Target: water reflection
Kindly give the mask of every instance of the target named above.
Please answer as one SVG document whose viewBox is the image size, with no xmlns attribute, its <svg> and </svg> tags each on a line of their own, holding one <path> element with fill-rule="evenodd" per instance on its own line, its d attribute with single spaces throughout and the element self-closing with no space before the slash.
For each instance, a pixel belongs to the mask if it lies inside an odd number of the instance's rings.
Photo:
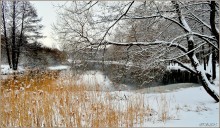
<svg viewBox="0 0 220 128">
<path fill-rule="evenodd" d="M 143 84 L 145 80 L 146 81 L 150 81 L 148 77 L 143 77 L 141 73 L 143 69 L 137 68 L 138 67 L 133 67 L 130 65 L 126 65 L 114 63 L 105 64 L 97 62 L 79 62 L 81 63 L 76 63 L 71 65 L 71 68 L 70 72 L 71 72 L 75 75 L 80 75 L 80 80 L 84 81 L 85 83 L 92 84 L 95 82 L 104 87 L 111 87 L 111 90 L 121 90 L 127 90 L 136 89 L 155 86 L 161 83 L 159 79 L 153 80 L 152 82 Z"/>
</svg>

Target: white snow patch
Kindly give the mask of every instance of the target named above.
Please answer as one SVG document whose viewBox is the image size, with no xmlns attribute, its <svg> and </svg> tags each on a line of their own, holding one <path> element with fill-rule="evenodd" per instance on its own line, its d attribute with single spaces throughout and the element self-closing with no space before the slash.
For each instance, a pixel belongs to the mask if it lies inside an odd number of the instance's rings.
<svg viewBox="0 0 220 128">
<path fill-rule="evenodd" d="M 199 127 L 207 125 L 214 127 L 219 127 L 219 104 L 214 101 L 207 93 L 203 87 L 193 87 L 191 88 L 185 88 L 174 92 L 164 93 L 144 94 L 145 96 L 145 103 L 150 103 L 150 107 L 152 108 L 159 113 L 160 109 L 161 110 L 160 106 L 164 105 L 163 104 L 160 100 L 154 100 L 157 99 L 161 99 L 162 96 L 166 97 L 167 103 L 166 101 L 168 115 L 167 116 L 171 117 L 165 122 L 160 121 L 158 117 L 157 116 L 155 121 L 145 121 L 143 125 L 141 126 L 148 127 Z M 138 125 L 134 127 L 138 127 L 141 125 Z"/>
<path fill-rule="evenodd" d="M 167 65 L 167 70 L 178 70 L 178 69 L 182 71 L 183 71 L 187 70 L 178 64 L 176 63 L 171 63 L 168 67 Z M 186 63 L 184 63 L 184 65 L 192 69 L 194 68 L 190 65 L 192 64 Z"/>
<path fill-rule="evenodd" d="M 210 54 L 207 67 L 206 72 L 210 74 L 212 74 L 212 54 Z"/>
<path fill-rule="evenodd" d="M 66 60 L 70 63 L 72 63 L 74 61 L 71 59 Z"/>
<path fill-rule="evenodd" d="M 96 87 L 97 84 L 99 86 L 101 90 L 107 90 L 105 91 L 111 90 L 112 92 L 113 87 L 112 83 L 107 76 L 105 76 L 102 72 L 98 71 L 88 71 L 84 73 L 79 76 L 79 78 L 76 83 L 79 84 L 77 85 L 83 84 L 90 87 Z"/>
<path fill-rule="evenodd" d="M 10 69 L 9 65 L 1 65 L 1 74 L 4 75 L 13 74 L 11 73 L 16 72 L 21 73 L 25 71 L 24 67 L 20 66 L 19 65 L 17 71 L 12 71 L 14 70 Z"/>
<path fill-rule="evenodd" d="M 177 90 L 173 92 L 165 93 L 155 93 L 145 94 L 133 92 L 124 91 L 106 92 L 86 91 L 87 96 L 89 97 L 95 94 L 98 95 L 99 100 L 97 101 L 100 103 L 109 104 L 105 97 L 106 93 L 112 97 L 111 101 L 111 105 L 113 109 L 120 111 L 126 111 L 129 103 L 135 103 L 135 100 L 139 100 L 142 96 L 144 101 L 144 106 L 149 106 L 150 109 L 152 109 L 152 114 L 150 117 L 145 115 L 143 124 L 138 123 L 134 123 L 133 127 L 200 127 L 206 125 L 217 127 L 219 127 L 219 104 L 214 101 L 206 92 L 203 87 L 193 87 L 191 88 L 186 88 Z M 160 120 L 163 113 L 165 111 L 167 119 L 164 121 Z M 84 113 L 84 109 L 80 109 L 80 113 Z M 126 127 L 123 125 L 122 123 L 122 127 Z"/>
<path fill-rule="evenodd" d="M 51 66 L 47 68 L 50 70 L 65 70 L 70 68 L 70 66 L 64 65 L 60 65 L 56 66 Z"/>
<path fill-rule="evenodd" d="M 203 65 L 199 65 L 198 67 L 197 65 L 197 70 L 201 72 L 201 76 L 202 75 L 204 80 L 205 80 L 208 86 L 215 94 L 216 95 L 220 96 L 219 95 L 219 89 L 216 88 L 216 86 L 212 86 L 214 85 L 210 83 L 207 77 L 205 77 L 206 73 L 205 75 L 205 71 L 203 67 L 201 66 Z"/>
<path fill-rule="evenodd" d="M 216 67 L 216 79 L 213 81 L 216 86 L 219 86 L 219 64 L 217 64 Z"/>
</svg>

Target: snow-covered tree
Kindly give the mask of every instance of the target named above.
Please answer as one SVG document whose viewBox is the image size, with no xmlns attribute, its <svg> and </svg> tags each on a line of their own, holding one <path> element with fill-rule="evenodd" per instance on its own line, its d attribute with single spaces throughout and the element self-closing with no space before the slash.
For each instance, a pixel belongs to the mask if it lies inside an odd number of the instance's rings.
<svg viewBox="0 0 220 128">
<path fill-rule="evenodd" d="M 151 67 L 153 62 L 157 62 L 174 61 L 192 73 L 197 75 L 200 79 L 202 85 L 210 96 L 217 102 L 219 102 L 219 91 L 215 89 L 213 81 L 215 78 L 215 74 L 216 58 L 218 58 L 219 44 L 219 31 L 217 27 L 219 22 L 219 4 L 215 1 L 187 1 L 183 2 L 179 1 L 160 1 L 138 2 L 133 1 L 123 2 L 99 2 L 91 1 L 89 2 L 74 2 L 68 7 L 62 6 L 62 19 L 56 27 L 56 32 L 62 35 L 59 36 L 65 37 L 63 41 L 70 41 L 71 44 L 76 44 L 75 47 L 79 44 L 78 40 L 82 38 L 85 39 L 89 39 L 82 46 L 88 47 L 105 48 L 112 45 L 117 46 L 124 46 L 130 49 L 133 47 L 140 47 L 132 49 L 132 51 L 142 57 L 138 58 L 146 61 L 146 54 L 150 52 L 152 59 L 146 63 L 146 67 Z M 209 72 L 207 68 L 205 69 L 202 61 L 198 56 L 204 46 L 208 46 L 212 49 L 208 51 L 208 55 L 212 57 L 212 73 Z M 86 18 L 86 24 L 80 26 L 84 26 L 79 28 L 79 25 L 73 26 L 71 28 L 66 25 L 67 29 L 59 28 L 59 26 L 63 26 L 68 23 L 75 22 L 76 20 L 75 16 Z M 113 37 L 117 36 L 116 28 L 122 28 L 119 32 L 127 34 L 133 29 L 136 33 L 132 38 L 124 40 L 119 40 Z M 191 66 L 188 66 L 183 63 L 183 60 L 191 63 Z M 124 28 L 120 26 L 126 26 L 127 23 L 130 23 L 130 27 Z M 149 30 L 146 31 L 146 25 L 149 25 Z M 76 36 L 72 34 L 77 34 L 77 40 L 73 40 Z M 82 19 L 76 18 L 80 21 L 85 21 Z M 136 10 L 141 9 L 141 12 Z M 143 37 L 147 35 L 147 38 Z"/>
</svg>

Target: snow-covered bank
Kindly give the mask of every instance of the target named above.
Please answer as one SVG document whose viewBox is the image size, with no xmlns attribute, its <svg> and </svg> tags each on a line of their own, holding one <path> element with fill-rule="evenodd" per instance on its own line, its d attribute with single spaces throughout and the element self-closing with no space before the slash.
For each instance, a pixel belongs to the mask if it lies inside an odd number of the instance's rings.
<svg viewBox="0 0 220 128">
<path fill-rule="evenodd" d="M 84 61 L 80 60 L 76 60 L 68 59 L 69 64 L 70 63 L 74 62 L 72 63 L 80 63 L 84 62 L 97 63 L 108 65 L 112 64 L 119 65 L 134 66 L 133 62 L 129 61 L 129 62 L 123 60 L 119 61 L 109 61 L 95 60 L 82 60 Z"/>
<path fill-rule="evenodd" d="M 200 84 L 185 83 L 175 84 L 157 87 L 152 87 L 144 89 L 132 91 L 112 91 L 113 83 L 107 78 L 105 78 L 101 72 L 91 71 L 77 76 L 77 83 L 92 87 L 97 84 L 103 87 L 99 92 L 94 91 L 94 89 L 85 92 L 87 97 L 92 97 L 95 95 L 99 95 L 99 103 L 102 103 L 106 105 L 110 102 L 112 107 L 117 111 L 121 112 L 126 110 L 129 106 L 128 105 L 133 103 L 139 100 L 143 97 L 144 107 L 149 107 L 151 111 L 150 115 L 144 117 L 144 121 L 142 124 L 138 123 L 134 123 L 133 127 L 200 127 L 204 126 L 213 127 L 219 127 L 219 104 L 217 103 L 211 98 Z M 89 101 L 94 101 L 89 99 L 85 110 L 88 110 L 89 105 Z M 112 98 L 110 101 L 106 100 L 106 95 Z M 83 111 L 80 109 L 83 113 L 88 113 Z M 106 92 L 106 89 L 111 91 Z M 68 85 L 68 82 L 64 85 Z M 83 122 L 87 124 L 89 122 Z M 218 89 L 220 87 L 215 87 Z M 74 97 L 74 93 L 72 96 Z"/>
<path fill-rule="evenodd" d="M 1 65 L 1 74 L 3 75 L 12 74 L 13 72 L 12 68 L 11 70 L 9 66 L 10 65 Z M 54 66 L 50 66 L 46 69 L 53 70 L 66 70 L 70 68 L 70 66 L 64 65 L 58 65 Z M 15 72 L 22 73 L 26 70 L 23 66 L 22 66 L 18 66 L 18 70 Z"/>
<path fill-rule="evenodd" d="M 84 73 L 80 75 L 79 74 L 78 80 L 76 82 L 77 85 L 80 85 L 81 84 L 89 86 L 90 88 L 94 90 L 96 85 L 97 85 L 101 88 L 100 89 L 104 91 L 109 90 L 113 90 L 114 88 L 112 84 L 112 83 L 107 76 L 105 77 L 102 72 L 98 71 L 88 71 Z"/>
<path fill-rule="evenodd" d="M 47 68 L 50 70 L 66 70 L 70 68 L 70 66 L 64 65 L 59 65 L 55 66 L 51 66 Z"/>
<path fill-rule="evenodd" d="M 11 69 L 10 69 L 9 65 L 1 65 L 1 75 L 3 75 L 12 74 L 14 71 Z M 20 66 L 18 66 L 18 70 L 15 72 L 21 73 L 23 73 L 25 71 L 24 67 Z"/>
<path fill-rule="evenodd" d="M 141 93 L 163 93 L 172 92 L 176 90 L 180 90 L 185 88 L 196 87 L 200 87 L 201 85 L 202 84 L 190 83 L 177 83 L 177 84 L 161 85 L 160 85 L 153 87 L 149 87 L 141 89 L 135 90 L 134 91 L 134 92 Z"/>
<path fill-rule="evenodd" d="M 179 70 L 184 71 L 187 70 L 178 64 L 176 63 L 171 63 L 171 64 L 167 66 L 167 70 Z M 192 64 L 186 63 L 183 64 L 191 69 L 192 69 L 194 68 L 190 65 Z"/>
<path fill-rule="evenodd" d="M 128 100 L 135 100 L 131 97 L 134 97 L 136 95 L 144 95 L 145 105 L 149 105 L 156 113 L 150 121 L 146 119 L 143 125 L 140 125 L 136 124 L 135 126 L 140 127 L 138 126 L 151 127 L 200 127 L 204 126 L 209 127 L 219 127 L 219 104 L 214 101 L 206 92 L 203 87 L 193 87 L 191 88 L 186 88 L 167 93 L 162 93 L 144 94 L 129 92 L 117 92 L 117 95 L 121 95 L 118 97 L 124 97 L 124 96 L 128 97 Z M 165 121 L 161 121 L 161 110 L 162 112 L 163 110 L 166 115 L 167 120 Z"/>
<path fill-rule="evenodd" d="M 161 87 L 154 87 L 155 92 L 139 91 L 105 91 L 101 90 L 97 91 L 84 88 L 79 88 L 79 86 L 88 86 L 86 83 L 81 85 L 71 84 L 73 82 L 80 82 L 79 79 L 90 84 L 93 88 L 98 83 L 104 87 L 112 87 L 112 83 L 107 79 L 104 76 L 101 72 L 90 71 L 86 73 L 83 73 L 74 79 L 74 77 L 67 77 L 63 75 L 67 71 L 62 71 L 60 79 L 56 81 L 52 81 L 50 88 L 43 88 L 30 90 L 30 85 L 28 82 L 25 86 L 24 82 L 20 85 L 21 87 L 15 90 L 11 89 L 4 89 L 2 93 L 3 94 L 0 99 L 3 105 L 0 109 L 3 118 L 0 122 L 5 127 L 50 127 L 94 127 L 94 122 L 98 128 L 106 126 L 111 127 L 172 127 L 184 127 L 219 126 L 218 122 L 219 118 L 219 104 L 214 102 L 214 101 L 206 92 L 202 86 L 198 87 L 188 87 L 193 85 L 189 83 L 181 84 L 169 85 Z M 104 82 L 108 85 L 103 86 Z M 22 119 L 28 115 L 28 118 Z M 180 86 L 180 89 L 175 88 Z M 164 90 L 169 88 L 169 91 Z"/>
<path fill-rule="evenodd" d="M 14 71 L 11 69 L 10 69 L 9 65 L 1 65 L 1 75 L 9 75 L 14 73 L 12 72 L 16 72 Z M 51 66 L 46 69 L 53 70 L 66 70 L 70 68 L 70 66 L 64 65 L 59 65 L 55 66 Z M 17 68 L 16 73 L 24 73 L 27 69 L 22 66 L 18 66 L 18 70 Z"/>
<path fill-rule="evenodd" d="M 207 123 L 211 126 L 212 123 L 215 127 L 219 126 L 219 104 L 214 102 L 214 101 L 206 92 L 203 87 L 194 87 L 192 88 L 188 88 L 180 90 L 175 92 L 159 94 L 149 95 L 145 95 L 148 97 L 156 95 L 158 96 L 160 95 L 164 95 L 166 96 L 169 103 L 170 117 L 174 116 L 174 118 L 170 120 L 168 120 L 165 124 L 163 123 L 155 123 L 159 126 L 174 127 L 199 127 L 203 125 L 203 123 Z M 158 104 L 154 103 L 154 107 L 158 109 Z M 153 98 L 152 100 L 151 98 L 152 102 L 149 103 L 153 103 Z M 146 123 L 145 121 L 146 125 L 148 125 L 147 121 Z M 154 123 L 151 122 L 154 127 Z M 173 96 L 173 101 L 172 99 Z"/>
<path fill-rule="evenodd" d="M 57 78 L 57 83 L 61 85 L 61 86 L 66 85 L 71 85 L 69 86 L 76 85 L 82 85 L 86 86 L 89 90 L 97 90 L 97 86 L 99 91 L 108 91 L 123 90 L 127 90 L 131 89 L 127 86 L 123 84 L 115 84 L 107 77 L 109 76 L 104 75 L 103 72 L 94 70 L 89 70 L 91 71 L 86 71 L 82 73 L 74 75 L 74 72 L 65 71 L 60 73 L 60 76 L 58 80 Z"/>
<path fill-rule="evenodd" d="M 25 90 L 16 90 L 15 93 L 18 97 L 17 99 L 19 104 L 12 104 L 17 105 L 27 102 L 24 104 L 31 105 L 24 108 L 20 107 L 15 107 L 17 108 L 22 110 L 30 116 L 27 120 L 28 120 L 30 127 L 42 126 L 43 127 L 47 126 L 56 127 L 66 127 L 71 125 L 73 127 L 93 127 L 94 121 L 98 121 L 97 127 L 113 126 L 107 121 L 112 120 L 118 124 L 114 124 L 115 127 L 188 127 L 219 127 L 219 104 L 214 102 L 214 101 L 205 91 L 202 87 L 194 87 L 190 88 L 186 88 L 166 93 L 154 93 L 146 94 L 133 92 L 123 91 L 106 92 L 102 91 L 92 91 L 72 92 L 68 90 L 48 93 L 41 90 L 34 92 L 29 92 Z M 10 90 L 4 90 L 4 107 L 4 115 L 10 112 L 12 105 L 7 99 L 9 96 L 13 96 Z M 19 124 L 12 119 L 15 118 L 9 118 L 7 127 L 19 126 Z M 36 116 L 39 117 L 38 124 L 34 121 Z M 9 122 L 13 120 L 15 124 Z M 20 118 L 18 115 L 17 117 L 18 121 Z M 23 93 L 27 93 L 24 96 Z M 23 98 L 27 98 L 24 101 Z"/>
</svg>

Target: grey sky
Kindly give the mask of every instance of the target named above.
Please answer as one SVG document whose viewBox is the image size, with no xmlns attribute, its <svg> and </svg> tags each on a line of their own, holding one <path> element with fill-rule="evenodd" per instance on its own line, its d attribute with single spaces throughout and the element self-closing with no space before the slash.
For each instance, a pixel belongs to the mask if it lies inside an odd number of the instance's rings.
<svg viewBox="0 0 220 128">
<path fill-rule="evenodd" d="M 42 17 L 42 22 L 41 22 L 44 26 L 43 32 L 42 30 L 44 36 L 46 36 L 46 38 L 42 39 L 41 38 L 41 42 L 45 45 L 49 47 L 55 46 L 59 46 L 56 44 L 60 43 L 53 40 L 52 30 L 52 26 L 51 25 L 56 22 L 57 17 L 56 10 L 59 9 L 53 6 L 54 5 L 62 5 L 66 4 L 67 5 L 70 1 L 69 2 L 65 1 L 31 1 L 31 2 L 37 10 L 39 17 Z M 92 9 L 97 9 L 96 13 L 101 13 L 101 8 L 97 8 L 95 7 Z M 115 2 L 110 2 L 113 3 Z"/>
<path fill-rule="evenodd" d="M 36 9 L 38 13 L 38 16 L 41 17 L 42 17 L 42 22 L 40 22 L 44 25 L 44 29 L 42 31 L 45 37 L 46 35 L 47 37 L 43 39 L 41 39 L 41 42 L 45 45 L 50 47 L 53 46 L 53 42 L 55 44 L 59 42 L 55 42 L 52 38 L 52 33 L 51 35 L 52 30 L 51 28 L 51 24 L 56 22 L 56 8 L 52 7 L 54 6 L 52 5 L 63 4 L 66 2 L 64 1 L 31 1 L 31 2 L 34 6 Z"/>
</svg>

